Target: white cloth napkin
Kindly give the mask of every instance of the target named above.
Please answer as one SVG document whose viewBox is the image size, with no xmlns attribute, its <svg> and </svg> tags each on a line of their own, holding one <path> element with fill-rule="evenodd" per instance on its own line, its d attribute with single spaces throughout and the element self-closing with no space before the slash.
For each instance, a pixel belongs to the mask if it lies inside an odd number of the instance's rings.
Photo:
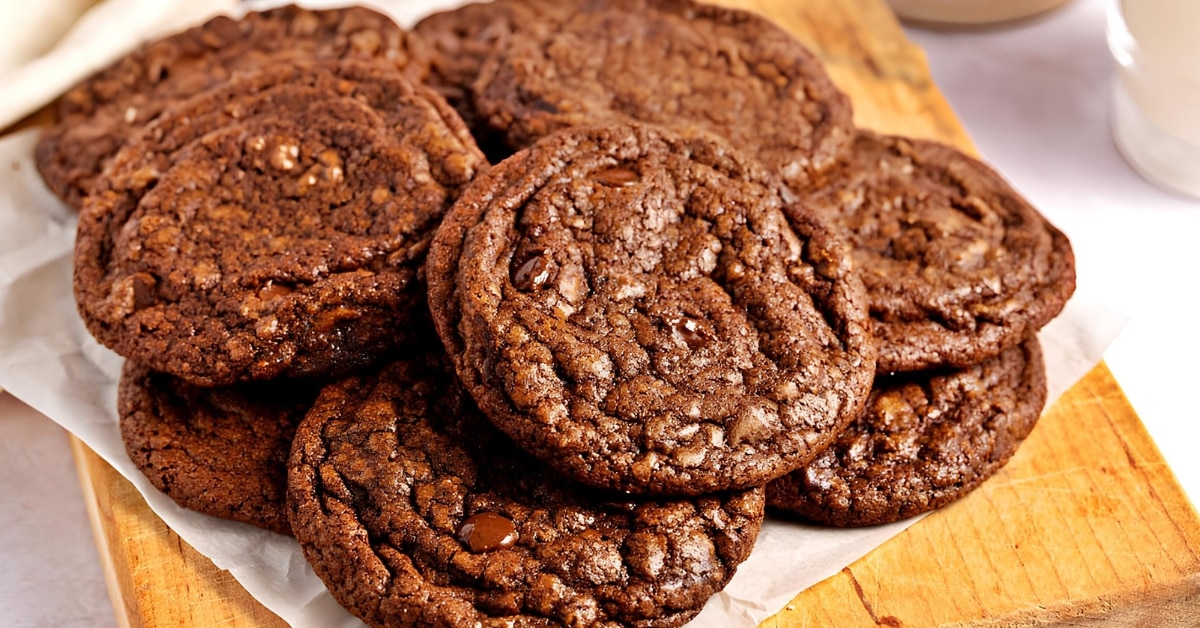
<svg viewBox="0 0 1200 628">
<path fill-rule="evenodd" d="M 85 0 L 25 0 L 6 2 L 0 21 L 0 60 L 0 97 L 0 130 L 7 127 L 48 103 L 82 78 L 106 66 L 146 39 L 179 30 L 217 13 L 234 11 L 238 0 L 104 0 L 82 15 L 78 14 L 89 2 Z M 38 55 L 75 15 L 79 17 L 64 37 L 48 52 Z"/>
</svg>

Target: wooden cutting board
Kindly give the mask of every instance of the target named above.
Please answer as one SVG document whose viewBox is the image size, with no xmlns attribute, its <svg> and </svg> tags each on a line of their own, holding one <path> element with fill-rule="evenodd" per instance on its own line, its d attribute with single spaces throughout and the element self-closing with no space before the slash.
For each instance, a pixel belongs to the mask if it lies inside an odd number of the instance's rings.
<svg viewBox="0 0 1200 628">
<path fill-rule="evenodd" d="M 1106 367 L 1101 364 L 1049 409 L 1029 440 L 1005 469 L 967 498 L 927 518 L 831 578 L 802 593 L 765 626 L 852 626 L 1195 626 L 1200 624 L 1200 520 Z M 230 577 L 182 542 L 148 509 L 134 488 L 78 441 L 73 447 L 117 614 L 123 626 L 277 626 L 283 623 L 257 603 Z M 724 0 L 725 4 L 757 10 L 792 30 L 822 56 L 834 80 L 852 97 L 860 126 L 945 141 L 971 150 L 970 142 L 932 80 L 922 52 L 909 43 L 883 0 Z"/>
</svg>

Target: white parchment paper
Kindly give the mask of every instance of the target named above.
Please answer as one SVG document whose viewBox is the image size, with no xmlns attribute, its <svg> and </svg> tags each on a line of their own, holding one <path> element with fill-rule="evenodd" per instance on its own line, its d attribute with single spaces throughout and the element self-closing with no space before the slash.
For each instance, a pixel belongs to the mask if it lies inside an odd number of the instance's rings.
<svg viewBox="0 0 1200 628">
<path fill-rule="evenodd" d="M 152 487 L 131 463 L 121 442 L 116 411 L 116 384 L 122 360 L 91 339 L 77 315 L 72 296 L 70 260 L 74 235 L 74 214 L 45 189 L 31 160 L 37 132 L 29 131 L 0 141 L 0 386 L 74 433 L 136 486 L 152 509 L 185 541 L 235 577 L 258 600 L 294 627 L 361 626 L 332 599 L 291 538 L 184 510 Z M 753 552 L 726 589 L 712 599 L 691 627 L 753 626 L 778 611 L 800 591 L 832 575 L 912 524 L 912 520 L 884 526 L 851 530 L 834 530 L 768 520 Z M 1104 293 L 1079 290 L 1064 312 L 1040 334 L 1048 366 L 1051 403 L 1098 361 L 1127 318 L 1119 304 L 1106 302 Z M 59 48 L 37 61 L 42 72 L 54 73 L 53 85 L 69 85 L 93 66 L 77 64 L 80 37 L 73 32 L 66 37 L 72 44 L 65 61 L 54 61 Z M 125 49 L 142 38 L 142 33 L 161 32 L 162 23 L 149 20 L 108 33 L 93 45 L 101 52 Z M 391 13 L 405 24 L 434 9 L 460 4 L 455 0 L 398 0 L 369 3 Z M 117 24 L 133 0 L 106 0 L 88 15 L 89 24 Z M 225 10 L 232 0 L 205 0 L 208 11 Z M 189 5 L 188 15 L 201 16 L 194 0 L 155 3 Z M 0 87 L 0 103 L 22 85 Z M 168 21 L 178 21 L 178 15 L 160 8 L 158 15 Z M 330 6 L 336 2 L 305 2 L 309 6 Z M 1086 272 L 1086 259 L 1079 260 L 1081 280 Z M 255 8 L 277 3 L 253 2 Z"/>
</svg>

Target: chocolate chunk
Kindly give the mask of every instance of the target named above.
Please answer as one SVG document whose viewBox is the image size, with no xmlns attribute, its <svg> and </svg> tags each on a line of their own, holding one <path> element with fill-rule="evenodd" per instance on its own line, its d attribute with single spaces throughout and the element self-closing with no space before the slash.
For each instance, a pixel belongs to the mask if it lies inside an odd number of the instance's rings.
<svg viewBox="0 0 1200 628">
<path fill-rule="evenodd" d="M 481 512 L 466 518 L 459 530 L 459 537 L 473 552 L 478 553 L 488 552 L 512 546 L 518 539 L 517 531 L 512 521 L 502 515 L 492 512 Z"/>
<path fill-rule="evenodd" d="M 617 187 L 623 187 L 637 182 L 641 177 L 635 172 L 626 168 L 621 168 L 611 168 L 599 171 L 594 174 L 595 179 L 606 186 Z"/>
<path fill-rule="evenodd" d="M 514 274 L 513 281 L 514 286 L 519 290 L 526 292 L 537 290 L 542 288 L 550 278 L 550 262 L 544 254 L 538 253 L 518 267 Z"/>
<path fill-rule="evenodd" d="M 686 317 L 682 317 L 673 320 L 671 324 L 672 330 L 679 337 L 692 349 L 698 349 L 708 342 L 711 338 L 709 334 L 701 328 L 699 322 L 694 319 Z"/>
</svg>

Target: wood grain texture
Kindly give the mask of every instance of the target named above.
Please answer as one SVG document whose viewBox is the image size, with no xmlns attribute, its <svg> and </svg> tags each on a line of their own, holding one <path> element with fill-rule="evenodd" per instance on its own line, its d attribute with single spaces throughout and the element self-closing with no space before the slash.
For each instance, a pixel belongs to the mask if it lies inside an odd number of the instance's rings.
<svg viewBox="0 0 1200 628">
<path fill-rule="evenodd" d="M 1009 466 L 967 498 L 932 515 L 836 575 L 800 594 L 789 606 L 763 624 L 770 628 L 821 626 L 967 626 L 975 628 L 1009 628 L 1029 626 L 1195 626 L 1200 615 L 1200 521 L 1106 367 L 1101 364 L 1053 405 Z M 78 442 L 74 450 L 99 543 L 107 562 L 114 605 L 130 626 L 279 626 L 282 622 L 249 597 L 230 577 L 178 539 L 146 506 L 132 486 Z M 887 132 L 938 139 L 972 151 L 971 143 L 932 81 L 922 52 L 911 44 L 882 0 L 724 0 L 723 4 L 758 10 L 793 31 L 821 55 L 836 83 L 852 97 L 859 125 Z"/>
<path fill-rule="evenodd" d="M 932 515 L 834 576 L 799 595 L 786 609 L 764 625 L 772 627 L 831 626 L 933 626 L 954 625 L 999 627 L 1071 625 L 1079 618 L 1102 619 L 1112 626 L 1197 626 L 1200 609 L 1200 520 L 1105 366 L 1099 366 L 1046 412 L 1033 433 L 1007 467 L 968 497 Z"/>
<path fill-rule="evenodd" d="M 857 125 L 867 128 L 942 141 L 974 153 L 974 147 L 949 105 L 934 83 L 923 51 L 908 40 L 895 16 L 883 0 L 709 0 L 716 4 L 752 10 L 770 18 L 805 42 L 822 60 L 830 77 L 852 100 Z"/>
<path fill-rule="evenodd" d="M 77 439 L 72 438 L 72 447 L 97 545 L 100 552 L 110 595 L 120 625 L 132 628 L 228 626 L 234 628 L 265 628 L 286 627 L 285 623 L 255 600 L 225 571 L 217 569 L 212 562 L 185 543 L 150 510 L 136 489 L 109 465 Z"/>
</svg>

